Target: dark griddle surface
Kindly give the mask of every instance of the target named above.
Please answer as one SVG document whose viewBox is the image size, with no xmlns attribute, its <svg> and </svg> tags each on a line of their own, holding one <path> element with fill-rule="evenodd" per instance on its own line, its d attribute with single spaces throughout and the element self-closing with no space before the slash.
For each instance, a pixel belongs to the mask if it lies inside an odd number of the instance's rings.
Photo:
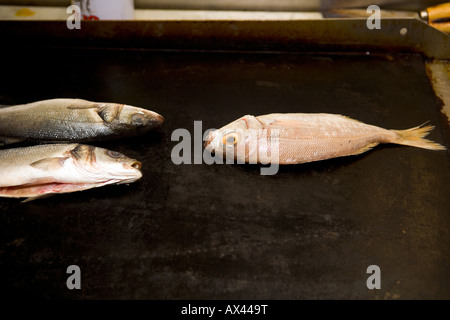
<svg viewBox="0 0 450 320">
<path fill-rule="evenodd" d="M 406 129 L 428 121 L 437 127 L 428 138 L 444 144 L 446 136 L 437 101 L 428 82 L 421 56 L 325 55 L 147 52 L 143 51 L 38 49 L 17 51 L 10 48 L 1 59 L 0 104 L 16 104 L 51 98 L 82 98 L 94 101 L 119 102 L 155 110 L 165 116 L 166 122 L 160 130 L 135 138 L 92 144 L 116 150 L 143 162 L 143 180 L 128 186 L 113 186 L 47 198 L 24 204 L 16 199 L 0 199 L 0 288 L 3 296 L 78 299 L 391 299 L 450 299 L 450 165 L 448 153 L 398 146 L 381 146 L 363 155 L 281 168 L 276 176 L 260 176 L 258 165 L 173 165 L 170 152 L 177 142 L 171 142 L 171 133 L 178 128 L 186 128 L 193 134 L 194 120 L 203 120 L 203 130 L 220 127 L 245 114 L 259 115 L 274 112 L 322 112 L 343 114 L 368 123 L 389 128 Z M 71 291 L 66 288 L 66 268 L 73 263 L 81 267 L 83 289 Z M 368 290 L 366 268 L 373 264 L 381 267 L 382 290 Z"/>
</svg>

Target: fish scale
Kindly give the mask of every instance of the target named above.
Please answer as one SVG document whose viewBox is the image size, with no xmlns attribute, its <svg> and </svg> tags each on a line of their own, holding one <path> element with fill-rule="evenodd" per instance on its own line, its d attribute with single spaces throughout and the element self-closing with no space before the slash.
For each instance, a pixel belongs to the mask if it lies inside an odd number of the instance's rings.
<svg viewBox="0 0 450 320">
<path fill-rule="evenodd" d="M 423 138 L 434 128 L 431 126 L 417 127 L 405 130 L 390 130 L 361 122 L 341 115 L 320 113 L 316 114 L 294 113 L 275 113 L 266 115 L 256 116 L 247 115 L 221 128 L 210 133 L 205 142 L 205 147 L 218 155 L 226 156 L 229 150 L 245 147 L 245 152 L 234 152 L 235 159 L 240 161 L 251 162 L 251 155 L 258 154 L 258 162 L 263 163 L 292 164 L 304 163 L 351 155 L 356 155 L 366 152 L 380 143 L 392 143 L 411 146 L 433 150 L 444 150 L 446 147 Z M 260 133 L 257 134 L 249 134 L 252 130 Z M 230 135 L 234 139 L 227 139 Z M 241 156 L 245 154 L 245 159 Z M 234 142 L 229 144 L 228 141 Z"/>
<path fill-rule="evenodd" d="M 91 109 L 75 110 L 70 110 L 59 105 L 30 104 L 29 107 L 18 110 L 13 107 L 0 110 L 0 136 L 38 140 L 56 141 L 63 140 L 69 141 L 76 139 L 80 142 L 96 136 L 102 136 L 111 134 L 111 130 L 106 127 L 98 116 Z M 21 125 L 15 125 L 20 118 Z"/>
<path fill-rule="evenodd" d="M 126 105 L 110 103 L 98 103 L 80 99 L 50 99 L 22 105 L 5 107 L 0 109 L 0 140 L 5 144 L 27 140 L 32 141 L 55 142 L 83 142 L 125 137 L 138 135 L 157 127 L 163 123 L 164 119 L 161 115 L 149 110 Z"/>
</svg>

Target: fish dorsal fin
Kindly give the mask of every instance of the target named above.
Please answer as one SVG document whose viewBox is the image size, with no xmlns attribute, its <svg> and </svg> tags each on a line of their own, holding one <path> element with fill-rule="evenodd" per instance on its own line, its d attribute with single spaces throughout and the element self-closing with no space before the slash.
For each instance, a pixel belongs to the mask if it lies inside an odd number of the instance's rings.
<svg viewBox="0 0 450 320">
<path fill-rule="evenodd" d="M 272 126 L 289 127 L 299 127 L 303 125 L 304 123 L 304 121 L 302 121 L 294 119 L 275 119 L 272 121 L 268 123 Z"/>
<path fill-rule="evenodd" d="M 97 103 L 82 99 L 72 99 L 71 104 L 66 107 L 68 109 L 76 110 L 77 109 L 93 109 L 98 107 L 98 105 Z"/>
<path fill-rule="evenodd" d="M 265 121 L 268 125 L 277 127 L 292 128 L 299 128 L 309 126 L 319 120 L 321 118 L 317 118 L 311 122 L 311 120 L 307 118 L 302 119 L 294 117 L 275 117 L 271 119 L 266 117 Z M 345 116 L 337 114 L 323 114 L 324 116 L 333 117 L 336 119 L 344 119 L 347 121 L 352 121 L 361 123 L 361 122 L 352 118 Z"/>
<path fill-rule="evenodd" d="M 51 158 L 47 158 L 36 161 L 30 164 L 31 167 L 38 169 L 47 171 L 50 170 L 58 169 L 62 167 L 63 167 L 64 163 L 68 158 L 69 157 L 53 157 Z"/>
<path fill-rule="evenodd" d="M 348 120 L 349 120 L 357 122 L 362 123 L 364 122 L 355 119 L 348 116 L 343 115 L 339 114 L 337 115 L 335 115 L 343 118 L 344 118 Z"/>
</svg>

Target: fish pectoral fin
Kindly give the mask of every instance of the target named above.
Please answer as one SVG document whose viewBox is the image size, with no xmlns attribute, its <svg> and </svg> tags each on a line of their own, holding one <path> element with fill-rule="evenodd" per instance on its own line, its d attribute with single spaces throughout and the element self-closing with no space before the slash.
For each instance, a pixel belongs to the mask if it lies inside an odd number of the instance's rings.
<svg viewBox="0 0 450 320">
<path fill-rule="evenodd" d="M 16 143 L 18 143 L 23 141 L 23 139 L 16 138 L 0 137 L 0 146 Z"/>
<path fill-rule="evenodd" d="M 61 168 L 64 164 L 64 162 L 70 157 L 55 157 L 51 158 L 47 158 L 36 161 L 30 164 L 31 167 L 43 170 L 50 170 L 57 169 Z"/>
<path fill-rule="evenodd" d="M 371 143 L 367 145 L 362 148 L 351 154 L 348 155 L 358 155 L 366 152 L 370 150 L 379 144 L 378 142 L 373 142 L 375 143 Z"/>
<path fill-rule="evenodd" d="M 37 199 L 41 199 L 49 197 L 53 195 L 54 194 L 41 194 L 43 195 L 32 196 L 34 197 L 29 197 L 22 201 L 20 202 L 22 203 L 26 203 Z"/>
</svg>

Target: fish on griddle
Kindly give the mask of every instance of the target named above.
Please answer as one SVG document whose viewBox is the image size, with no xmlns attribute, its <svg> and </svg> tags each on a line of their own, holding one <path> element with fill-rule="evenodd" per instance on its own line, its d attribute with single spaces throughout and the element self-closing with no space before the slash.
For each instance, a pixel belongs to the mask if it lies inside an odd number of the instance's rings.
<svg viewBox="0 0 450 320">
<path fill-rule="evenodd" d="M 21 105 L 9 106 L 0 109 L 0 145 L 24 141 L 61 142 L 84 142 L 119 138 L 140 135 L 161 125 L 165 119 L 156 112 L 123 104 L 109 103 L 100 103 L 79 99 L 51 99 Z"/>
<path fill-rule="evenodd" d="M 341 115 L 329 114 L 275 113 L 259 116 L 247 115 L 217 130 L 210 132 L 205 141 L 205 147 L 212 153 L 224 157 L 230 154 L 241 163 L 257 163 L 296 164 L 364 153 L 381 143 L 390 143 L 410 146 L 432 150 L 445 150 L 444 146 L 424 138 L 434 126 L 421 126 L 405 130 L 390 130 L 367 124 Z"/>
<path fill-rule="evenodd" d="M 114 184 L 127 184 L 137 181 L 142 177 L 141 168 L 141 163 L 118 152 L 83 144 L 46 144 L 27 147 L 0 150 L 0 197 L 19 198 L 28 198 L 27 201 L 53 194 L 74 192 Z"/>
</svg>

